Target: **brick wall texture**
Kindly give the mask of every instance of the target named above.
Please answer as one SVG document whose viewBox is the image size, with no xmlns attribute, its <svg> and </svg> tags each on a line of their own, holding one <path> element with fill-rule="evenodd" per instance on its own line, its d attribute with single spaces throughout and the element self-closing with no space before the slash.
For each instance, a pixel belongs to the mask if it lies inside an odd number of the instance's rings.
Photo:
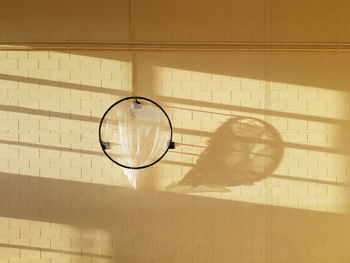
<svg viewBox="0 0 350 263">
<path fill-rule="evenodd" d="M 0 51 L 0 263 L 116 262 L 171 263 L 234 262 L 275 263 L 350 262 L 350 164 L 349 160 L 350 54 L 345 52 L 206 52 L 52 51 Z M 215 1 L 203 1 L 196 17 L 192 16 L 199 2 L 167 1 L 134 2 L 133 37 L 140 41 L 258 41 L 329 42 L 348 41 L 346 32 L 350 24 L 346 12 L 350 7 L 347 1 L 340 1 L 335 8 L 332 1 L 264 1 Z M 172 121 L 176 146 L 156 165 L 140 171 L 137 190 L 132 189 L 121 169 L 104 156 L 98 141 L 98 128 L 101 117 L 112 103 L 132 94 L 151 98 L 162 106 Z M 121 1 L 118 19 L 111 21 L 102 16 L 102 24 L 118 23 L 115 35 L 112 27 L 77 30 L 76 26 L 89 24 L 89 17 L 74 17 L 64 0 L 60 12 L 67 11 L 63 25 L 76 21 L 70 29 L 56 31 L 62 40 L 83 39 L 126 39 L 130 37 L 124 27 L 129 26 L 127 2 Z M 41 27 L 33 20 L 33 28 L 25 24 L 26 13 L 20 13 L 18 36 L 2 26 L 1 40 L 32 40 L 34 35 L 52 39 L 47 30 L 56 27 L 60 20 L 50 8 L 53 18 L 39 17 L 48 24 Z M 107 12 L 109 1 L 101 1 L 97 13 Z M 40 12 L 34 6 L 29 7 L 27 15 Z M 9 26 L 14 21 L 9 15 L 2 18 Z M 15 7 L 8 3 L 9 12 L 14 15 Z"/>
</svg>

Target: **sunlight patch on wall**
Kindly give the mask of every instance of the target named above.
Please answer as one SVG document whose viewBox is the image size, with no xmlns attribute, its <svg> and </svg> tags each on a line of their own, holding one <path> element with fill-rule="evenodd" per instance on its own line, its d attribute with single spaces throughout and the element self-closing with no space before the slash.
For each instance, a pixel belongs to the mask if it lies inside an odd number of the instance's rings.
<svg viewBox="0 0 350 263">
<path fill-rule="evenodd" d="M 349 182 L 346 176 L 349 164 L 348 159 L 349 152 L 344 141 L 343 129 L 348 125 L 347 114 L 347 95 L 344 91 L 277 83 L 273 82 L 272 87 L 271 109 L 277 112 L 285 111 L 306 116 L 305 118 L 295 119 L 279 117 L 272 117 L 271 122 L 279 131 L 286 146 L 283 158 L 275 174 L 293 178 L 298 182 L 294 183 L 276 178 L 272 179 L 272 184 L 280 187 L 285 194 L 280 196 L 275 200 L 274 204 L 282 206 L 292 200 L 292 206 L 306 209 L 340 213 L 346 212 L 348 200 Z"/>
<path fill-rule="evenodd" d="M 0 73 L 1 96 L 0 115 L 2 122 L 0 129 L 1 135 L 0 150 L 1 156 L 0 167 L 2 172 L 21 173 L 29 175 L 115 185 L 119 182 L 123 185 L 123 181 L 118 180 L 119 170 L 103 157 L 98 139 L 98 127 L 101 116 L 109 106 L 119 99 L 131 93 L 130 52 L 96 52 L 92 51 L 64 53 L 66 52 L 41 51 L 29 52 L 25 51 L 13 52 L 6 52 L 6 58 L 0 59 L 0 68 L 7 69 Z"/>
<path fill-rule="evenodd" d="M 7 224 L 1 226 L 1 231 L 5 239 L 0 240 L 0 260 L 49 260 L 53 258 L 57 258 L 64 260 L 79 262 L 83 258 L 86 260 L 104 260 L 104 262 L 110 262 L 112 257 L 113 243 L 111 233 L 102 229 L 94 228 L 78 227 L 56 223 L 22 219 L 1 217 L 0 221 Z"/>
<path fill-rule="evenodd" d="M 155 92 L 164 103 L 173 123 L 177 148 L 169 153 L 161 164 L 162 178 L 158 177 L 158 188 L 179 193 L 270 205 L 336 213 L 344 213 L 347 204 L 349 183 L 346 177 L 348 150 L 339 142 L 343 140 L 342 130 L 346 124 L 346 93 L 342 91 L 271 82 L 270 108 L 265 108 L 266 94 L 264 81 L 204 73 L 159 66 L 154 66 L 157 83 Z M 224 160 L 230 160 L 233 167 L 226 164 Z M 226 152 L 231 141 L 231 153 Z M 261 169 L 254 172 L 253 165 Z M 232 136 L 225 139 L 227 132 Z M 235 117 L 239 124 L 236 128 Z"/>
</svg>

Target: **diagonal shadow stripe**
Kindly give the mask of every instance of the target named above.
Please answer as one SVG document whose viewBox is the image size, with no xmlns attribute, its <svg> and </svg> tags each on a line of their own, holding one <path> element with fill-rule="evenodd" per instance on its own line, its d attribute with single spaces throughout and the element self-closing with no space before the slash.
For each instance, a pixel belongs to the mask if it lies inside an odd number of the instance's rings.
<svg viewBox="0 0 350 263">
<path fill-rule="evenodd" d="M 8 105 L 0 105 L 0 110 L 6 111 L 10 111 L 20 113 L 45 116 L 51 117 L 68 119 L 75 120 L 91 122 L 100 122 L 100 118 L 96 117 L 81 115 L 76 114 L 64 113 L 52 111 L 35 109 L 24 107 Z"/>
<path fill-rule="evenodd" d="M 86 150 L 69 148 L 65 147 L 54 146 L 50 145 L 38 144 L 22 142 L 19 142 L 7 140 L 0 140 L 0 144 L 5 144 L 21 146 L 26 147 L 41 148 L 39 149 L 55 150 L 59 151 L 72 152 L 82 154 L 96 155 L 100 156 L 104 156 L 105 155 L 101 152 Z"/>
<path fill-rule="evenodd" d="M 43 252 L 49 252 L 53 253 L 70 255 L 75 256 L 88 257 L 99 258 L 108 259 L 112 259 L 112 256 L 106 255 L 100 255 L 91 253 L 83 252 L 70 251 L 66 250 L 57 249 L 38 247 L 27 246 L 21 245 L 16 245 L 12 244 L 0 243 L 0 247 L 17 249 L 32 250 Z"/>
<path fill-rule="evenodd" d="M 339 125 L 350 124 L 350 121 L 345 119 L 338 119 L 316 116 L 303 114 L 299 114 L 255 108 L 225 104 L 209 102 L 187 99 L 157 95 L 154 95 L 154 99 L 155 99 L 161 102 L 175 103 L 210 108 L 223 109 L 225 110 L 241 112 L 257 114 L 272 116 L 276 116 L 285 118 L 289 118 L 321 122 Z M 79 90 L 115 95 L 126 96 L 130 96 L 130 92 L 126 91 L 117 90 L 106 88 L 100 88 L 100 87 L 69 83 L 65 82 L 26 77 L 9 75 L 5 74 L 0 74 L 0 79 L 30 83 L 40 84 L 50 86 Z"/>
<path fill-rule="evenodd" d="M 0 144 L 6 144 L 19 146 L 26 147 L 30 147 L 42 149 L 53 150 L 69 152 L 77 153 L 81 154 L 85 154 L 101 156 L 105 156 L 102 152 L 86 150 L 63 147 L 48 145 L 31 143 L 23 142 L 19 142 L 8 140 L 1 140 L 0 138 Z M 183 166 L 187 166 L 190 167 L 195 166 L 191 163 L 181 162 L 166 160 L 161 160 L 161 163 L 166 164 Z M 185 154 L 187 153 L 175 152 L 173 153 L 178 154 Z"/>
<path fill-rule="evenodd" d="M 313 179 L 306 178 L 287 175 L 285 175 L 273 174 L 268 177 L 289 180 L 294 180 L 298 181 L 314 183 L 328 185 L 338 186 L 342 187 L 346 187 L 346 188 L 350 187 L 350 184 L 346 183 L 339 182 L 335 182 L 323 180 Z"/>
<path fill-rule="evenodd" d="M 25 113 L 29 114 L 46 116 L 50 117 L 70 119 L 75 120 L 91 122 L 96 122 L 96 123 L 100 122 L 100 118 L 74 114 L 55 112 L 51 111 L 34 109 L 9 105 L 0 105 L 0 110 L 17 112 L 20 113 Z M 325 147 L 310 145 L 300 144 L 287 142 L 283 142 L 283 146 L 286 147 L 300 149 L 315 151 L 324 152 L 347 155 L 350 153 L 348 149 L 342 149 Z M 178 128 L 174 128 L 174 132 L 184 134 L 199 136 L 210 137 L 213 133 L 209 132 Z M 261 142 L 267 144 L 272 142 L 266 141 Z M 247 138 L 242 137 L 243 140 Z"/>
<path fill-rule="evenodd" d="M 325 147 L 313 145 L 302 144 L 282 141 L 281 141 L 277 143 L 284 147 L 289 148 L 293 148 L 297 149 L 313 151 L 331 153 L 337 154 L 350 155 L 350 150 L 346 148 L 337 148 Z M 200 131 L 189 129 L 178 128 L 174 128 L 174 132 L 181 134 L 186 134 L 196 136 L 210 137 L 214 134 L 212 132 Z M 242 142 L 253 143 L 257 143 L 269 145 L 276 145 L 276 142 L 268 140 L 253 138 L 251 138 L 243 136 L 237 136 L 236 134 L 235 138 Z"/>
<path fill-rule="evenodd" d="M 241 112 L 257 114 L 287 118 L 306 120 L 310 121 L 327 123 L 339 125 L 350 124 L 350 121 L 346 119 L 338 119 L 323 117 L 315 116 L 313 115 L 299 114 L 270 110 L 255 108 L 240 106 L 231 105 L 218 103 L 208 102 L 201 101 L 195 100 L 164 96 L 156 95 L 155 97 L 160 101 L 171 103 L 184 104 L 186 105 L 197 106 L 208 108 L 224 109 L 225 110 Z"/>
<path fill-rule="evenodd" d="M 310 258 L 318 258 L 320 249 L 325 246 L 324 239 L 330 251 L 342 251 L 346 252 L 342 258 L 348 257 L 347 245 L 349 240 L 350 231 L 349 224 L 349 215 L 338 213 L 314 211 L 304 207 L 293 208 L 269 203 L 257 204 L 242 201 L 226 200 L 220 196 L 210 197 L 203 195 L 189 195 L 172 193 L 161 191 L 151 191 L 143 190 L 137 191 L 133 189 L 114 186 L 30 176 L 20 174 L 0 172 L 0 180 L 6 184 L 0 191 L 0 201 L 3 205 L 0 213 L 2 217 L 70 225 L 79 229 L 84 228 L 100 228 L 108 232 L 113 240 L 112 262 L 124 262 L 119 258 L 135 254 L 135 247 L 130 246 L 135 239 L 135 235 L 140 233 L 145 239 L 154 241 L 157 245 L 147 247 L 152 255 L 169 248 L 169 239 L 181 235 L 190 239 L 198 238 L 198 233 L 202 233 L 204 228 L 205 247 L 214 247 L 216 240 L 223 241 L 222 246 L 229 249 L 224 250 L 223 258 L 231 258 L 232 244 L 241 238 L 256 238 L 257 233 L 263 233 L 261 245 L 264 245 L 267 221 L 272 215 L 273 229 L 277 235 L 277 242 L 286 240 L 304 247 L 310 245 L 317 248 L 309 253 Z M 183 248 L 183 240 L 176 241 L 172 248 L 178 250 Z M 305 250 L 296 250 L 297 257 L 305 255 Z M 138 259 L 134 262 L 145 262 L 144 258 Z M 172 224 L 179 227 L 173 229 Z M 83 248 L 81 244 L 77 244 L 79 248 Z M 208 252 L 205 257 L 211 257 Z M 143 211 L 142 217 L 139 211 Z M 324 226 L 333 226 L 328 228 Z"/>
<path fill-rule="evenodd" d="M 0 79 L 12 81 L 15 81 L 27 83 L 43 85 L 47 86 L 58 87 L 68 89 L 78 90 L 92 92 L 108 94 L 114 95 L 125 96 L 129 96 L 131 93 L 127 91 L 118 90 L 114 89 L 99 87 L 88 85 L 71 83 L 59 81 L 55 81 L 51 80 L 35 78 L 19 76 L 10 75 L 4 74 L 0 74 Z"/>
<path fill-rule="evenodd" d="M 78 153 L 83 154 L 87 154 L 94 155 L 103 156 L 105 155 L 101 152 L 85 150 L 76 149 L 46 145 L 30 143 L 10 141 L 8 140 L 0 140 L 0 144 L 7 144 L 20 146 L 27 147 L 31 147 L 44 149 L 55 150 Z M 282 175 L 272 174 L 270 177 L 282 179 L 293 180 L 307 182 L 323 184 L 339 186 L 346 187 L 350 187 L 350 184 L 343 183 L 339 182 L 334 182 L 322 180 L 318 180 L 305 178 L 286 175 Z M 196 165 L 190 163 L 180 162 L 168 160 L 161 160 L 161 163 L 166 164 L 182 166 L 193 167 Z"/>
</svg>

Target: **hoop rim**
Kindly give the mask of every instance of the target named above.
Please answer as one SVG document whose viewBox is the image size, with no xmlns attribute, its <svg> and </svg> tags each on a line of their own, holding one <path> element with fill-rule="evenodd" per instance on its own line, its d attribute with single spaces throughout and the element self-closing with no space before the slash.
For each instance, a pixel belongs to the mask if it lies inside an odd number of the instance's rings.
<svg viewBox="0 0 350 263">
<path fill-rule="evenodd" d="M 138 96 L 129 96 L 131 97 L 126 97 L 112 104 L 106 111 L 103 115 L 100 122 L 99 127 L 99 139 L 100 145 L 105 155 L 114 163 L 124 168 L 131 169 L 141 169 L 149 167 L 155 164 L 161 160 L 163 158 L 170 148 L 172 140 L 173 134 L 173 130 L 171 122 L 169 117 L 165 111 L 159 104 L 152 100 L 144 97 Z M 155 161 L 149 164 L 142 166 L 133 167 L 124 165 L 116 161 L 110 156 L 108 154 L 105 150 L 105 148 L 103 145 L 101 135 L 102 124 L 104 120 L 105 117 L 112 108 L 118 104 L 129 99 L 139 99 L 148 101 L 152 103 L 158 107 L 163 113 L 166 117 L 168 121 L 170 129 L 170 139 L 168 145 L 168 146 L 162 155 Z"/>
</svg>

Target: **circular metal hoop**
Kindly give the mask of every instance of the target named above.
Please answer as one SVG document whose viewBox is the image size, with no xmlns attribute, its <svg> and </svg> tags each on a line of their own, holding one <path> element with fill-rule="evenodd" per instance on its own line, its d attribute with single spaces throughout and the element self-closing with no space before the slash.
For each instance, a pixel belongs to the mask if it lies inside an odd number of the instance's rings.
<svg viewBox="0 0 350 263">
<path fill-rule="evenodd" d="M 99 126 L 99 139 L 100 145 L 105 155 L 114 163 L 124 168 L 131 169 L 141 169 L 149 167 L 155 164 L 161 160 L 163 158 L 170 148 L 172 143 L 173 130 L 172 125 L 170 119 L 167 114 L 161 106 L 152 100 L 144 97 L 137 96 L 133 96 L 131 97 L 127 97 L 120 100 L 111 105 L 104 114 L 101 119 Z M 145 100 L 153 104 L 159 108 L 163 113 L 167 119 L 169 124 L 170 130 L 170 139 L 168 145 L 168 146 L 162 155 L 155 161 L 150 164 L 145 165 L 143 166 L 133 167 L 124 165 L 116 161 L 106 152 L 105 147 L 101 138 L 101 132 L 102 124 L 104 120 L 105 117 L 112 108 L 118 104 L 129 99 L 133 99 L 137 101 L 138 99 Z"/>
</svg>

